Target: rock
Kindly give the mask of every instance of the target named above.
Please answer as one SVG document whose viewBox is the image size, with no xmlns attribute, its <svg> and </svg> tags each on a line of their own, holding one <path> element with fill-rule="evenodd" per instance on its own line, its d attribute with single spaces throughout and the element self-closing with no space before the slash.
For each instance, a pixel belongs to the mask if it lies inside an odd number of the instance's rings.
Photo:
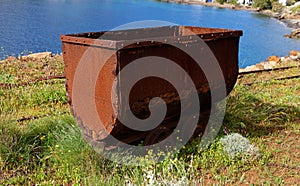
<svg viewBox="0 0 300 186">
<path fill-rule="evenodd" d="M 244 69 L 240 69 L 240 72 L 244 72 L 263 70 L 268 69 L 272 69 L 276 66 L 277 66 L 280 61 L 280 58 L 276 56 L 270 56 L 268 59 L 270 58 L 270 61 L 265 62 L 261 62 L 255 65 L 248 66 Z"/>
<path fill-rule="evenodd" d="M 287 59 L 287 57 L 282 57 L 281 56 L 280 61 L 286 61 Z"/>
<path fill-rule="evenodd" d="M 264 69 L 273 69 L 274 66 L 276 66 L 277 62 L 273 61 L 268 62 L 264 63 Z"/>
<path fill-rule="evenodd" d="M 26 56 L 22 56 L 18 58 L 22 60 L 35 59 L 40 59 L 52 57 L 52 53 L 50 52 L 39 52 L 41 53 L 36 53 L 30 54 Z"/>
<path fill-rule="evenodd" d="M 279 63 L 281 59 L 280 57 L 276 56 L 271 56 L 267 58 L 267 62 L 272 62 Z"/>
<path fill-rule="evenodd" d="M 280 19 L 286 19 L 288 17 L 287 13 L 284 13 L 280 15 L 279 18 Z"/>
<path fill-rule="evenodd" d="M 243 68 L 240 68 L 239 71 L 239 73 L 245 72 L 247 71 Z"/>
<path fill-rule="evenodd" d="M 299 56 L 291 56 L 290 59 L 292 60 L 296 60 L 300 59 Z"/>
<path fill-rule="evenodd" d="M 297 37 L 300 38 L 300 28 L 292 30 L 291 35 L 295 36 L 299 36 Z"/>
<path fill-rule="evenodd" d="M 273 61 L 269 61 L 271 62 L 267 62 L 266 65 L 271 66 L 271 68 L 275 67 L 278 63 L 279 62 Z"/>
<path fill-rule="evenodd" d="M 258 63 L 260 64 L 256 64 L 255 66 L 257 70 L 264 70 L 264 68 L 265 68 L 263 63 Z"/>
<path fill-rule="evenodd" d="M 7 61 L 14 61 L 18 59 L 14 56 L 9 56 L 4 60 Z"/>
<path fill-rule="evenodd" d="M 247 72 L 249 71 L 252 71 L 257 70 L 255 66 L 256 65 L 250 65 L 252 66 L 248 66 L 243 70 Z"/>
<path fill-rule="evenodd" d="M 258 7 L 258 9 L 257 7 L 255 11 L 257 12 L 261 12 L 262 10 L 262 9 Z"/>
<path fill-rule="evenodd" d="M 285 56 L 285 61 L 290 61 L 291 59 L 288 55 L 286 58 Z"/>
<path fill-rule="evenodd" d="M 263 70 L 264 68 L 265 67 L 261 64 L 258 64 L 254 65 L 248 66 L 243 70 L 245 71 L 249 72 L 247 71 L 252 71 Z"/>
<path fill-rule="evenodd" d="M 263 70 L 272 69 L 276 68 L 276 66 L 280 63 L 292 60 L 300 60 L 300 51 L 298 51 L 292 50 L 291 52 L 290 50 L 290 55 L 288 56 L 283 57 L 273 56 L 268 57 L 266 62 L 261 62 L 257 64 L 249 66 L 243 69 L 239 69 L 239 72 L 247 72 Z"/>
<path fill-rule="evenodd" d="M 292 50 L 291 52 L 290 50 L 290 59 L 292 60 L 296 60 L 300 59 L 300 52 Z"/>
<path fill-rule="evenodd" d="M 300 28 L 292 30 L 291 34 L 284 35 L 286 36 L 284 37 L 293 38 L 300 38 Z"/>
<path fill-rule="evenodd" d="M 300 53 L 298 51 L 292 50 L 290 52 L 290 56 L 298 56 Z"/>
</svg>

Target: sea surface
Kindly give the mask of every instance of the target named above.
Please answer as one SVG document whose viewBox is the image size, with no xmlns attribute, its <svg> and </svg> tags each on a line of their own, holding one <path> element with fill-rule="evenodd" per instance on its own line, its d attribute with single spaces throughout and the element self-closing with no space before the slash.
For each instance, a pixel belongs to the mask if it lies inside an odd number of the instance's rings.
<svg viewBox="0 0 300 186">
<path fill-rule="evenodd" d="M 243 30 L 244 34 L 241 38 L 240 42 L 239 65 L 243 67 L 263 61 L 270 55 L 276 55 L 283 56 L 288 55 L 290 50 L 300 50 L 300 40 L 285 38 L 282 35 L 290 33 L 291 29 L 280 22 L 267 16 L 247 11 L 242 11 L 195 5 L 180 4 L 160 2 L 153 0 L 1 0 L 0 5 L 0 59 L 10 55 L 18 55 L 32 52 L 51 51 L 55 53 L 61 53 L 61 43 L 59 39 L 60 34 L 110 30 L 127 23 L 146 20 L 157 20 L 170 22 L 181 25 L 186 25 L 208 27 L 236 29 Z"/>
</svg>

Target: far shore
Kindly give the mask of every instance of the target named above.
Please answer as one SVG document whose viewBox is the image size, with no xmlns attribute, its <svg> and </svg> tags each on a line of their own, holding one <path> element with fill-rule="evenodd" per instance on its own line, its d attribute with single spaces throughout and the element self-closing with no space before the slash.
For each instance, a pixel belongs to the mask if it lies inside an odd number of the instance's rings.
<svg viewBox="0 0 300 186">
<path fill-rule="evenodd" d="M 236 10 L 242 10 L 255 12 L 259 13 L 272 17 L 281 21 L 289 27 L 295 29 L 300 29 L 300 14 L 299 16 L 295 16 L 289 15 L 289 17 L 287 18 L 283 17 L 281 13 L 277 13 L 270 10 L 262 10 L 258 8 L 254 8 L 250 6 L 239 5 L 235 5 L 227 3 L 222 4 L 215 2 L 207 2 L 195 1 L 175 0 L 164 0 L 162 1 L 173 3 L 193 4 L 211 7 L 224 8 Z"/>
</svg>

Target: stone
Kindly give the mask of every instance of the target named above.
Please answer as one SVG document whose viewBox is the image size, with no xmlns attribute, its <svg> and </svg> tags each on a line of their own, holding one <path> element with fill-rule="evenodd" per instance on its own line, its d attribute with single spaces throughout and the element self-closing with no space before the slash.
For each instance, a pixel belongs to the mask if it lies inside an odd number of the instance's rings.
<svg viewBox="0 0 300 186">
<path fill-rule="evenodd" d="M 261 63 L 257 64 L 255 66 L 257 70 L 264 70 L 265 68 L 265 66 Z"/>
<path fill-rule="evenodd" d="M 246 69 L 242 68 L 240 68 L 239 71 L 239 73 L 246 72 Z"/>
<path fill-rule="evenodd" d="M 277 62 L 273 61 L 269 61 L 271 62 L 266 62 L 264 65 L 264 69 L 273 69 L 274 66 L 276 66 Z"/>
<path fill-rule="evenodd" d="M 280 57 L 276 56 L 271 56 L 267 58 L 267 62 L 272 62 L 270 61 L 274 62 L 279 63 L 281 59 Z"/>
<path fill-rule="evenodd" d="M 30 54 L 26 56 L 24 56 L 18 57 L 22 60 L 33 59 L 42 59 L 52 57 L 52 52 L 39 52 L 41 53 L 36 53 Z"/>
<path fill-rule="evenodd" d="M 290 50 L 290 55 L 288 56 L 283 57 L 273 56 L 268 57 L 266 62 L 261 62 L 254 65 L 248 66 L 247 67 L 243 69 L 239 69 L 239 72 L 249 72 L 262 70 L 273 69 L 277 67 L 279 63 L 288 61 L 293 60 L 300 60 L 300 51 L 298 51 L 292 50 L 291 52 Z"/>
<path fill-rule="evenodd" d="M 288 15 L 286 14 L 288 13 L 284 13 L 280 15 L 279 18 L 280 19 L 286 19 Z"/>
<path fill-rule="evenodd" d="M 243 70 L 245 71 L 249 72 L 247 71 L 252 71 L 263 70 L 264 68 L 265 67 L 261 64 L 258 64 L 254 65 L 248 66 Z"/>
<path fill-rule="evenodd" d="M 300 28 L 292 30 L 291 34 L 292 33 L 294 35 L 299 35 L 300 33 Z"/>
<path fill-rule="evenodd" d="M 280 61 L 281 60 L 282 61 L 286 61 L 287 59 L 287 57 L 281 57 Z"/>
<path fill-rule="evenodd" d="M 243 70 L 245 71 L 249 72 L 247 71 L 252 71 L 257 70 L 256 66 L 254 65 L 250 65 L 252 66 L 248 66 Z"/>
<path fill-rule="evenodd" d="M 276 66 L 278 63 L 275 61 L 271 61 L 266 64 L 268 65 L 272 68 Z"/>
<path fill-rule="evenodd" d="M 290 52 L 290 56 L 289 56 L 291 60 L 296 60 L 300 59 L 300 52 L 293 50 L 291 51 Z"/>
<path fill-rule="evenodd" d="M 286 37 L 291 38 L 300 38 L 300 28 L 292 30 L 290 34 L 285 35 Z"/>
<path fill-rule="evenodd" d="M 4 60 L 7 61 L 14 61 L 18 59 L 14 56 L 9 56 Z"/>
<path fill-rule="evenodd" d="M 298 55 L 298 51 L 292 50 L 290 52 L 290 56 L 297 56 Z"/>
</svg>

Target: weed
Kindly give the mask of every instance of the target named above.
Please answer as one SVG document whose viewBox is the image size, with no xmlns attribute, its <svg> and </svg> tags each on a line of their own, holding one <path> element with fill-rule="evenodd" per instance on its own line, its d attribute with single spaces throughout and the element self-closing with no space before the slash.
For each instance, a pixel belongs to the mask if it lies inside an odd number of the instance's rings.
<svg viewBox="0 0 300 186">
<path fill-rule="evenodd" d="M 249 140 L 246 138 L 237 133 L 232 133 L 234 134 L 230 134 L 220 139 L 221 144 L 225 147 L 224 148 L 225 152 L 232 158 L 234 158 L 238 156 L 257 156 L 259 155 L 258 150 L 258 148 L 251 144 Z"/>
</svg>

